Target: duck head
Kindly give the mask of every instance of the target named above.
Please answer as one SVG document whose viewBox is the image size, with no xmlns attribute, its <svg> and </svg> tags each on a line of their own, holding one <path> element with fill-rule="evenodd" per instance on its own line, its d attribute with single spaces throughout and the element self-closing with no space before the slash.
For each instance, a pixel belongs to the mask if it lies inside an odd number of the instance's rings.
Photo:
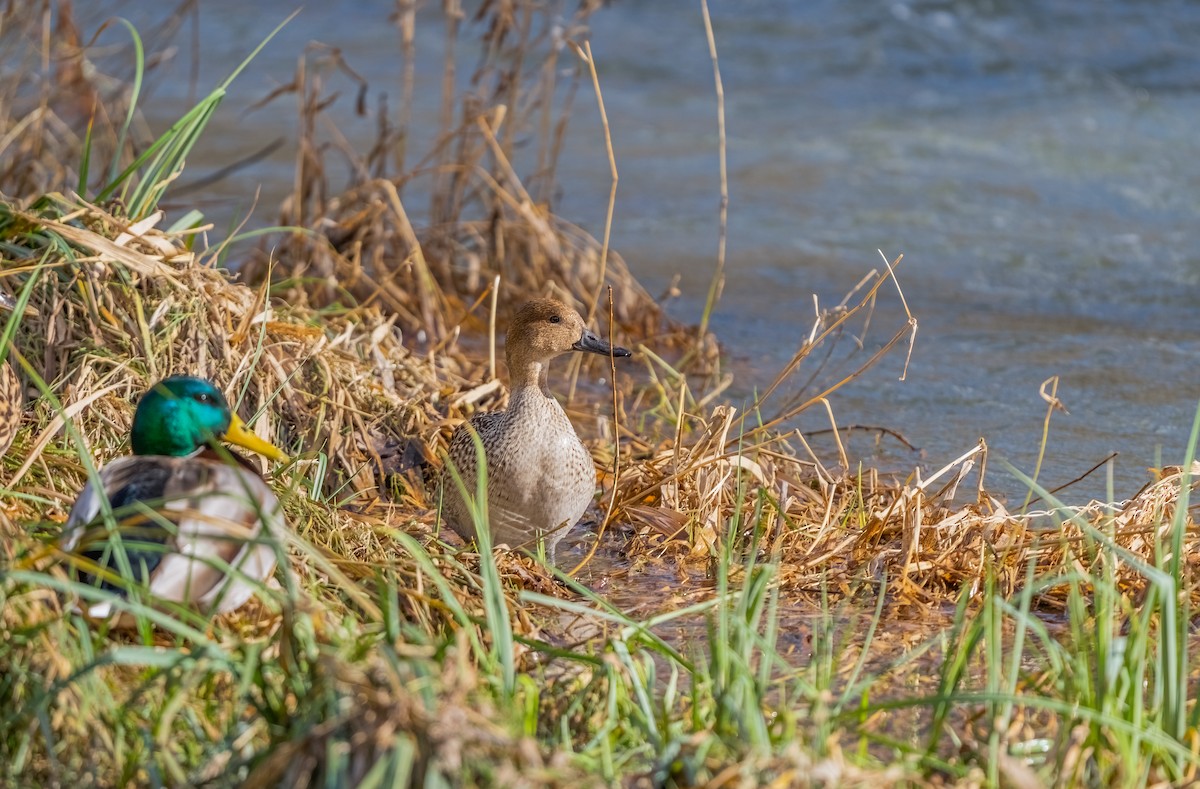
<svg viewBox="0 0 1200 789">
<path fill-rule="evenodd" d="M 506 356 L 514 384 L 527 377 L 526 371 L 530 371 L 535 380 L 542 375 L 549 360 L 559 355 L 573 351 L 581 351 L 618 357 L 630 357 L 632 352 L 624 348 L 612 346 L 588 329 L 583 319 L 575 309 L 556 299 L 542 298 L 527 302 L 515 316 L 506 337 Z"/>
<path fill-rule="evenodd" d="M 583 351 L 619 357 L 630 357 L 632 352 L 624 348 L 611 346 L 587 328 L 583 319 L 576 310 L 556 299 L 543 298 L 529 301 L 518 311 L 509 329 L 506 341 L 506 350 L 509 355 L 515 352 L 541 360 L 548 360 L 558 355 L 572 351 Z"/>
<path fill-rule="evenodd" d="M 151 387 L 140 399 L 134 417 L 131 434 L 132 451 L 138 455 L 186 456 L 204 447 L 214 446 L 220 441 L 225 441 L 278 461 L 287 461 L 287 455 L 272 444 L 259 438 L 247 430 L 239 417 L 233 413 L 225 397 L 213 383 L 199 377 L 175 376 L 167 378 Z"/>
</svg>

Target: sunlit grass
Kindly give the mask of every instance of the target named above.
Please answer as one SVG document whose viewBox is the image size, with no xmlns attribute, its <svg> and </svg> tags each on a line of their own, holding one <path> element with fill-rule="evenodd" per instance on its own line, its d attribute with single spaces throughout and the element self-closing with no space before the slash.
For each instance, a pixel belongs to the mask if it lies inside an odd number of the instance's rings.
<svg viewBox="0 0 1200 789">
<path fill-rule="evenodd" d="M 482 263 L 514 302 L 549 284 L 599 293 L 594 238 L 537 210 L 507 169 L 438 196 L 446 223 L 418 238 L 393 180 L 373 176 L 310 208 L 312 224 L 279 252 L 277 278 L 237 283 L 210 267 L 231 248 L 197 249 L 194 212 L 161 223 L 152 216 L 229 85 L 219 85 L 177 124 L 126 160 L 146 54 L 133 30 L 136 78 L 112 141 L 82 135 L 73 182 L 84 195 L 93 172 L 106 173 L 93 203 L 62 192 L 0 202 L 0 273 L 18 298 L 0 339 L 39 398 L 27 407 L 12 450 L 0 462 L 0 777 L 3 785 L 593 785 L 1147 785 L 1195 781 L 1199 759 L 1189 627 L 1196 592 L 1195 531 L 1187 516 L 1196 427 L 1186 461 L 1126 505 L 1068 507 L 1025 479 L 1048 506 L 1043 515 L 1011 513 L 986 490 L 984 444 L 922 479 L 892 480 L 851 460 L 836 434 L 832 453 L 816 452 L 793 422 L 874 364 L 850 354 L 853 368 L 813 387 L 790 380 L 805 365 L 823 368 L 830 346 L 885 295 L 893 270 L 867 275 L 860 295 L 819 316 L 787 365 L 751 404 L 728 403 L 708 339 L 670 325 L 618 261 L 603 270 L 619 286 L 614 330 L 634 336 L 644 368 L 617 383 L 618 424 L 589 442 L 599 460 L 621 441 L 622 472 L 604 481 L 622 556 L 592 588 L 538 558 L 490 550 L 484 474 L 472 496 L 480 539 L 474 548 L 443 541 L 428 480 L 452 427 L 499 395 L 475 392 L 475 361 L 456 341 L 483 296 L 436 251 L 488 237 L 501 258 Z M 114 596 L 71 579 L 55 544 L 72 499 L 101 464 L 126 452 L 133 398 L 161 375 L 184 370 L 210 375 L 297 460 L 270 479 L 290 523 L 276 576 L 243 611 L 213 620 L 129 589 L 117 602 L 139 622 L 131 632 L 84 620 L 74 604 Z M 447 172 L 469 172 L 491 147 L 471 117 L 437 150 Z M 315 196 L 322 173 L 309 167 L 297 191 Z M 470 217 L 487 194 L 486 229 Z M 518 58 L 498 58 L 487 65 L 499 74 Z M 636 614 L 613 601 L 642 596 Z M 571 413 L 598 421 L 579 398 Z M 912 335 L 898 326 L 887 347 Z M 129 219 L 153 218 L 131 235 Z M 118 151 L 105 166 L 94 151 Z"/>
</svg>

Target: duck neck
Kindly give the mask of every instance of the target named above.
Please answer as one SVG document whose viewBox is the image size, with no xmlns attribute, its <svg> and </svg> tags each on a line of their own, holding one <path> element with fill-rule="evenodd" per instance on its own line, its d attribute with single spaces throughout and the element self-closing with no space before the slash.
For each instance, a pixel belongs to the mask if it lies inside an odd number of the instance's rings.
<svg viewBox="0 0 1200 789">
<path fill-rule="evenodd" d="M 509 359 L 508 363 L 511 380 L 511 391 L 513 396 L 537 393 L 550 398 L 548 386 L 548 362 L 535 360 L 519 360 Z"/>
</svg>

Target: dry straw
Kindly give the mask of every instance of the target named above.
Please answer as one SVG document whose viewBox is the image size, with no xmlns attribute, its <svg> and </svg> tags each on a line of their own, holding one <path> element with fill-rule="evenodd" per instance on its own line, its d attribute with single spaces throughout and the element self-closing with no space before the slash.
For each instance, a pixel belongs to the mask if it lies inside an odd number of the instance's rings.
<svg viewBox="0 0 1200 789">
<path fill-rule="evenodd" d="M 448 102 L 434 154 L 416 169 L 446 186 L 433 192 L 433 224 L 418 232 L 401 194 L 409 177 L 377 177 L 402 130 L 382 128 L 380 141 L 362 156 L 341 145 L 357 176 L 343 193 L 332 193 L 317 131 L 328 105 L 323 81 L 301 61 L 294 83 L 276 93 L 297 96 L 302 119 L 294 192 L 283 209 L 283 222 L 311 228 L 263 251 L 236 282 L 213 265 L 220 249 L 198 254 L 203 228 L 164 230 L 161 211 L 134 222 L 120 217 L 120 205 L 100 206 L 56 193 L 30 206 L 4 204 L 5 288 L 14 293 L 28 283 L 32 315 L 21 316 L 13 348 L 27 385 L 40 380 L 55 397 L 33 402 L 5 463 L 7 489 L 37 496 L 10 496 L 0 517 L 19 541 L 6 547 L 10 557 L 25 551 L 23 522 L 61 518 L 83 480 L 82 453 L 102 461 L 124 451 L 134 396 L 159 377 L 183 371 L 220 380 L 258 429 L 302 458 L 280 481 L 316 507 L 293 513 L 297 531 L 334 566 L 358 579 L 395 560 L 394 529 L 427 537 L 436 529 L 435 505 L 424 483 L 451 430 L 476 409 L 502 407 L 504 392 L 486 375 L 475 346 L 459 343 L 459 329 L 482 329 L 477 308 L 497 281 L 499 322 L 528 297 L 549 292 L 569 298 L 612 286 L 611 331 L 619 343 L 640 344 L 645 373 L 623 375 L 615 392 L 616 432 L 596 396 L 571 407 L 602 467 L 608 467 L 613 437 L 627 449 L 619 478 L 605 477 L 613 522 L 624 526 L 630 554 L 708 562 L 725 539 L 781 559 L 781 582 L 800 591 L 885 571 L 900 582 L 900 593 L 929 604 L 944 600 L 994 565 L 1015 589 L 1030 556 L 1048 573 L 1080 535 L 1070 525 L 1036 530 L 1034 515 L 1012 513 L 985 489 L 983 444 L 924 482 L 889 479 L 870 469 L 858 471 L 840 443 L 834 462 L 813 452 L 797 421 L 916 332 L 912 315 L 869 357 L 830 377 L 826 367 L 838 342 L 864 334 L 883 287 L 893 282 L 902 301 L 895 261 L 868 275 L 840 305 L 817 311 L 811 330 L 788 363 L 747 409 L 720 402 L 729 377 L 716 377 L 711 338 L 670 323 L 615 252 L 553 213 L 524 185 L 511 161 L 513 127 L 551 118 L 555 83 L 547 76 L 524 103 L 501 102 L 520 74 L 500 50 L 538 45 L 535 28 L 495 7 L 488 59 L 457 122 Z M 66 96 L 95 97 L 102 89 L 68 72 L 48 101 L 21 120 L 8 118 L 6 160 L 27 163 L 5 173 L 7 183 L 28 184 L 36 163 L 61 160 Z M 1084 507 L 1081 515 L 1109 518 L 1118 540 L 1143 556 L 1151 544 L 1140 536 L 1171 507 L 1170 474 L 1122 509 Z M 543 150 L 538 184 L 553 182 L 555 156 Z M 793 383 L 803 372 L 827 381 L 815 387 Z M 976 468 L 974 490 L 965 500 L 958 490 Z M 68 54 L 78 58 L 76 35 L 65 35 Z M 590 59 L 574 79 L 595 78 Z M 1048 605 L 1058 605 L 1052 588 L 1042 595 Z"/>
<path fill-rule="evenodd" d="M 271 645 L 261 656 L 329 691 L 348 711 L 305 730 L 253 766 L 246 785 L 293 784 L 326 768 L 339 743 L 356 743 L 348 774 L 360 780 L 401 731 L 419 738 L 419 758 L 447 764 L 480 752 L 496 766 L 495 781 L 563 767 L 536 746 L 495 727 L 493 711 L 473 709 L 486 633 L 479 558 L 439 532 L 431 481 L 452 429 L 476 410 L 503 407 L 505 395 L 481 339 L 531 296 L 552 294 L 573 302 L 611 288 L 611 309 L 600 330 L 637 349 L 643 367 L 619 369 L 612 391 L 585 384 L 568 407 L 602 470 L 607 516 L 594 509 L 590 523 L 611 522 L 608 538 L 627 559 L 612 575 L 663 565 L 685 578 L 709 575 L 721 557 L 757 554 L 778 566 L 773 582 L 784 596 L 848 591 L 887 577 L 891 604 L 931 612 L 992 577 L 1003 594 L 1074 569 L 1110 573 L 1131 596 L 1141 594 L 1146 579 L 1115 551 L 1089 551 L 1088 528 L 1098 527 L 1131 556 L 1149 559 L 1166 543 L 1183 476 L 1172 468 L 1127 503 L 1015 513 L 987 489 L 985 442 L 930 475 L 889 476 L 858 464 L 834 421 L 836 392 L 917 333 L 909 312 L 875 352 L 859 351 L 877 305 L 893 288 L 903 304 L 897 260 L 870 274 L 839 304 L 816 312 L 793 357 L 750 403 L 733 403 L 712 335 L 671 322 L 614 251 L 551 211 L 557 153 L 569 109 L 556 104 L 559 47 L 551 46 L 532 93 L 514 96 L 523 76 L 510 51 L 546 47 L 549 37 L 579 35 L 588 9 L 556 31 L 539 33 L 526 4 L 486 4 L 485 60 L 456 116 L 452 60 L 447 61 L 442 127 L 432 153 L 404 174 L 389 173 L 388 160 L 407 130 L 382 127 L 377 144 L 361 156 L 336 135 L 322 137 L 329 89 L 306 59 L 282 94 L 297 98 L 302 134 L 282 223 L 306 228 L 260 249 L 235 278 L 215 265 L 228 249 L 204 249 L 206 227 L 171 227 L 160 210 L 131 220 L 118 200 L 96 205 L 68 192 L 62 163 L 82 147 L 69 115 L 82 100 L 105 126 L 103 85 L 83 80 L 78 35 L 62 35 L 56 88 L 22 117 L 10 116 L 20 85 L 0 85 L 0 185 L 42 199 L 0 199 L 0 290 L 29 299 L 6 351 L 31 399 L 0 467 L 0 556 L 7 571 L 42 571 L 47 579 L 64 579 L 51 546 L 91 463 L 125 454 L 135 397 L 158 378 L 179 372 L 218 380 L 252 427 L 298 459 L 272 477 L 294 533 L 283 578 L 288 591 L 215 624 L 209 650 L 260 642 Z M 519 668 L 532 671 L 545 657 L 543 642 L 566 639 L 557 615 L 517 599 L 520 590 L 572 597 L 548 569 L 525 556 L 501 555 L 500 566 Z M 432 713 L 381 659 L 313 658 L 311 645 L 354 644 L 361 621 L 387 630 L 388 648 L 427 658 L 423 638 L 450 631 L 458 648 L 442 655 L 441 704 Z M 86 747 L 89 713 L 66 681 L 72 666 L 55 646 L 62 629 L 33 629 L 24 669 L 61 691 L 53 739 Z M 23 585 L 21 594 L 5 598 L 0 623 L 4 638 L 65 616 L 62 594 Z M 861 778 L 836 755 L 818 764 L 797 749 L 763 762 L 785 777 L 820 766 L 849 780 Z M 531 188 L 513 162 L 517 129 L 542 128 Z M 547 709 L 566 708 L 595 677 L 569 677 L 543 690 Z M 413 223 L 410 181 L 418 174 L 432 181 L 427 225 Z M 221 776 L 242 743 L 234 743 L 200 772 L 170 774 L 179 783 Z M 339 193 L 330 188 L 329 146 L 351 161 L 352 183 Z M 127 162 L 133 151 L 115 134 L 96 134 L 96 154 Z M 1040 585 L 1035 605 L 1056 610 L 1066 605 L 1066 584 Z M 814 450 L 812 419 L 833 422 L 834 451 Z M 413 3 L 400 3 L 402 42 L 411 49 Z M 245 726 L 247 743 L 278 736 L 257 718 Z M 588 49 L 568 92 L 595 73 Z M 119 666 L 103 674 L 114 688 L 133 684 Z M 1193 560 L 1187 559 L 1190 602 L 1200 605 Z M 696 583 L 675 600 L 711 595 L 711 586 Z M 46 30 L 27 15 L 10 35 Z M 597 359 L 580 380 L 613 376 Z M 450 54 L 460 19 L 447 13 Z M 1181 543 L 1188 557 L 1198 555 L 1191 529 Z M 225 724 L 245 713 L 223 709 Z"/>
</svg>

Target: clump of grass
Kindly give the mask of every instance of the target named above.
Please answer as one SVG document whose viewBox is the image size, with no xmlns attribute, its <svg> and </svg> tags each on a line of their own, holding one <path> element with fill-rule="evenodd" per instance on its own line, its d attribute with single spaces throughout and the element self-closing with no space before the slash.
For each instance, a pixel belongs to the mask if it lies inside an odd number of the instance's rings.
<svg viewBox="0 0 1200 789">
<path fill-rule="evenodd" d="M 580 300 L 613 287 L 616 329 L 624 336 L 656 337 L 660 346 L 683 341 L 682 327 L 671 321 L 631 273 L 619 254 L 609 251 L 589 233 L 554 212 L 558 161 L 575 94 L 588 72 L 578 57 L 562 61 L 587 34 L 587 21 L 597 6 L 585 2 L 569 13 L 555 5 L 485 3 L 476 11 L 469 30 L 478 31 L 480 57 L 461 96 L 454 88 L 457 63 L 448 55 L 438 131 L 428 151 L 415 163 L 406 113 L 395 127 L 382 118 L 375 142 L 358 151 L 338 135 L 319 132 L 337 124 L 331 116 L 335 95 L 314 65 L 326 53 L 302 61 L 291 84 L 269 97 L 276 102 L 294 93 L 301 108 L 293 194 L 283 207 L 279 224 L 310 229 L 264 246 L 245 269 L 251 277 L 267 276 L 268 263 L 279 294 L 296 304 L 372 303 L 395 315 L 399 326 L 432 346 L 452 349 L 459 328 L 478 332 L 485 324 L 474 311 L 498 281 L 501 321 L 532 296 L 553 295 L 592 314 Z M 444 46 L 450 54 L 466 27 L 454 13 L 448 14 Z M 396 17 L 401 32 L 411 30 L 416 4 L 406 4 Z M 341 190 L 331 186 L 332 173 L 346 171 L 349 184 Z M 404 62 L 410 65 L 418 42 L 407 36 Z M 412 207 L 427 199 L 428 208 Z"/>
<path fill-rule="evenodd" d="M 12 704 L 5 745 L 16 775 L 35 773 L 57 781 L 84 771 L 130 780 L 192 783 L 218 753 L 249 775 L 270 768 L 271 743 L 315 738 L 314 743 L 357 738 L 358 718 L 329 726 L 370 676 L 385 700 L 353 702 L 360 714 L 407 703 L 396 689 L 408 681 L 374 651 L 386 631 L 397 638 L 401 620 L 424 623 L 426 636 L 414 645 L 429 660 L 431 634 L 471 628 L 477 649 L 488 641 L 454 594 L 473 599 L 480 582 L 450 557 L 431 558 L 422 543 L 432 543 L 419 477 L 410 485 L 381 456 L 382 447 L 409 439 L 441 416 L 431 408 L 440 384 L 437 368 L 405 350 L 393 325 L 375 310 L 340 315 L 278 310 L 266 301 L 266 293 L 233 283 L 185 247 L 189 232 L 165 233 L 145 221 L 136 227 L 89 204 L 52 196 L 26 212 L 6 203 L 0 209 L 0 235 L 7 251 L 9 280 L 27 288 L 36 317 L 22 317 L 13 347 L 24 376 L 42 389 L 4 461 L 4 619 Z M 196 372 L 222 382 L 257 430 L 296 449 L 301 459 L 276 483 L 295 534 L 290 591 L 265 597 L 273 603 L 217 624 L 212 634 L 168 626 L 161 637 L 143 633 L 141 643 L 112 643 L 70 615 L 63 570 L 44 556 L 86 474 L 87 464 L 125 453 L 133 399 L 155 379 L 176 371 Z M 377 766 L 375 757 L 329 765 L 321 755 L 312 771 L 359 777 Z M 387 512 L 404 504 L 409 507 L 409 527 L 422 541 L 396 534 Z M 440 603 L 417 593 L 430 571 L 447 574 Z M 275 765 L 284 772 L 308 770 L 299 752 Z M 379 509 L 366 507 L 390 485 L 394 495 Z M 378 746 L 391 760 L 398 745 L 390 740 Z M 427 750 L 411 754 L 412 764 L 433 758 Z M 390 609 L 380 602 L 381 591 L 390 589 Z M 314 705 L 298 716 L 295 700 Z"/>
<path fill-rule="evenodd" d="M 276 262 L 235 282 L 216 267 L 230 248 L 206 249 L 197 216 L 168 225 L 154 204 L 179 162 L 141 169 L 139 210 L 79 199 L 63 181 L 24 200 L 0 200 L 0 286 L 21 295 L 7 352 L 35 398 L 0 469 L 0 772 L 4 784 L 472 785 L 629 783 L 636 785 L 1032 785 L 1040 780 L 1133 785 L 1195 779 L 1194 655 L 1185 632 L 1196 597 L 1195 532 L 1187 516 L 1191 474 L 1172 469 L 1128 503 L 1013 513 L 985 489 L 986 444 L 925 478 L 893 479 L 855 464 L 838 441 L 828 457 L 792 425 L 878 359 L 850 356 L 851 372 L 783 394 L 799 370 L 824 370 L 838 336 L 864 332 L 875 301 L 896 275 L 893 264 L 819 319 L 791 362 L 747 409 L 722 401 L 723 384 L 671 363 L 666 347 L 685 359 L 710 359 L 711 337 L 674 331 L 619 262 L 599 260 L 599 244 L 551 213 L 555 137 L 543 135 L 528 189 L 511 166 L 519 128 L 563 129 L 553 103 L 558 55 L 540 51 L 537 5 L 485 3 L 486 56 L 459 120 L 448 103 L 432 166 L 431 226 L 420 232 L 409 218 L 404 176 L 383 171 L 383 153 L 369 153 L 349 190 L 329 198 L 311 140 L 286 217 L 320 229 L 293 237 Z M 607 572 L 609 580 L 670 568 L 671 590 L 636 617 L 573 578 L 527 557 L 473 553 L 442 541 L 425 479 L 454 425 L 476 408 L 503 405 L 502 388 L 477 382 L 484 363 L 455 340 L 498 273 L 506 306 L 551 286 L 589 294 L 612 282 L 616 329 L 642 341 L 645 377 L 624 376 L 613 396 L 619 425 L 575 403 L 600 460 L 620 441 L 621 473 L 605 480 L 610 524 L 630 561 Z M 206 625 L 170 611 L 136 633 L 107 633 L 72 613 L 73 588 L 53 550 L 59 527 L 90 466 L 124 453 L 135 395 L 171 372 L 201 373 L 222 383 L 246 420 L 298 458 L 272 478 L 291 526 L 277 588 L 263 588 L 258 603 Z M 92 157 L 135 162 L 118 125 L 92 134 Z M 318 114 L 320 87 L 298 79 L 310 131 Z M 538 51 L 536 100 L 517 101 Z M 913 322 L 896 327 L 883 353 L 913 337 Z M 177 150 L 191 132 L 179 126 L 159 150 Z M 581 37 L 587 8 L 565 30 Z M 416 5 L 400 4 L 402 27 Z"/>
</svg>

